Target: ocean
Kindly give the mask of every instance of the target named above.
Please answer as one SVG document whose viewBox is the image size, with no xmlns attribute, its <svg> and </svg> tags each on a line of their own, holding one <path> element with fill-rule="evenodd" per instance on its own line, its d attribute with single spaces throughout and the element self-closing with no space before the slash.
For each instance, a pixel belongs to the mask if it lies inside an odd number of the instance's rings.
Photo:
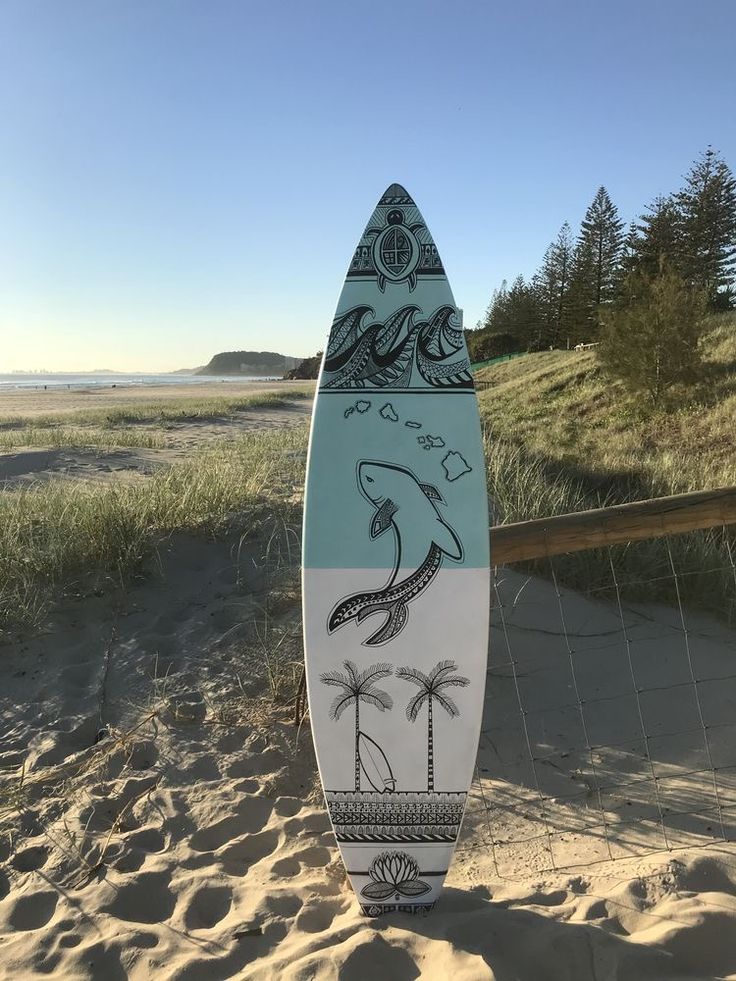
<svg viewBox="0 0 736 981">
<path fill-rule="evenodd" d="M 268 380 L 281 380 L 276 376 L 227 376 L 180 374 L 139 374 L 73 373 L 35 373 L 29 374 L 12 373 L 0 375 L 0 390 L 19 389 L 67 388 L 71 389 L 88 388 L 107 388 L 114 387 L 205 384 L 216 382 L 260 382 Z"/>
</svg>

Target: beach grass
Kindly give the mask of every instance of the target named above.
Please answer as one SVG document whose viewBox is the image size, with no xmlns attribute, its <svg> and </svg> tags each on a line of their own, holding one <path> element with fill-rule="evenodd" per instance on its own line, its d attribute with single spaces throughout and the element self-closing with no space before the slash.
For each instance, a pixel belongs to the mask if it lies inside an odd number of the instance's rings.
<svg viewBox="0 0 736 981">
<path fill-rule="evenodd" d="M 679 407 L 652 415 L 601 373 L 594 352 L 549 352 L 521 357 L 481 372 L 494 386 L 479 395 L 487 453 L 488 483 L 495 524 L 518 521 L 695 490 L 736 485 L 736 316 L 714 317 L 704 343 L 709 377 L 701 386 L 684 393 Z M 292 529 L 299 527 L 307 426 L 253 432 L 199 451 L 187 463 L 177 464 L 142 481 L 91 484 L 53 481 L 0 492 L 0 622 L 5 626 L 39 624 L 56 596 L 83 591 L 95 582 L 124 584 L 141 571 L 163 537 L 175 531 L 216 534 L 228 529 L 249 532 L 265 512 Z M 529 571 L 557 578 L 575 588 L 611 598 L 616 576 L 625 596 L 675 602 L 678 588 L 685 601 L 732 616 L 736 615 L 736 576 L 733 534 L 719 529 L 582 552 L 526 565 Z M 29 445 L 43 445 L 42 432 L 54 433 L 55 445 L 82 445 L 73 441 L 95 434 L 100 446 L 123 445 L 104 442 L 127 437 L 132 445 L 146 445 L 142 422 L 159 422 L 149 430 L 154 446 L 168 420 L 187 418 L 212 419 L 258 407 L 277 406 L 296 397 L 290 390 L 240 399 L 184 399 L 163 405 L 151 403 L 104 411 L 105 422 L 54 417 L 48 430 L 35 419 L 25 430 Z"/>
<path fill-rule="evenodd" d="M 478 394 L 487 446 L 489 488 L 498 521 L 505 523 L 705 489 L 736 486 L 736 314 L 712 317 L 702 341 L 707 374 L 698 386 L 679 392 L 677 402 L 654 413 L 601 372 L 594 352 L 555 351 L 529 355 L 484 370 L 478 374 L 494 386 Z M 736 579 L 733 532 L 721 528 L 555 557 L 554 568 L 561 581 L 578 589 L 609 594 L 613 588 L 612 562 L 623 592 L 628 597 L 676 602 L 677 596 L 673 565 L 678 577 L 677 587 L 687 602 L 733 617 L 736 613 Z M 549 576 L 552 569 L 548 561 L 529 564 L 528 569 Z"/>
<path fill-rule="evenodd" d="M 82 426 L 115 427 L 136 424 L 158 424 L 170 422 L 195 421 L 203 422 L 219 419 L 235 417 L 238 413 L 261 409 L 286 407 L 291 402 L 312 397 L 311 390 L 304 388 L 281 389 L 250 395 L 203 397 L 192 396 L 144 401 L 131 400 L 130 404 L 100 408 L 93 408 L 53 414 L 26 416 L 16 414 L 0 416 L 0 430 L 16 429 L 22 427 L 31 427 L 35 429 Z"/>
<path fill-rule="evenodd" d="M 115 482 L 103 486 L 52 481 L 0 493 L 0 623 L 6 631 L 14 627 L 39 625 L 52 602 L 61 595 L 82 592 L 107 584 L 123 585 L 142 569 L 162 538 L 179 529 L 201 534 L 218 534 L 228 529 L 248 533 L 264 515 L 292 515 L 303 484 L 306 443 L 306 426 L 273 431 L 256 432 L 196 454 L 189 462 L 172 466 L 139 483 Z"/>
<path fill-rule="evenodd" d="M 4 430 L 0 429 L 0 451 L 8 451 L 20 448 L 51 448 L 68 449 L 99 448 L 104 449 L 127 448 L 139 448 L 154 449 L 165 448 L 167 444 L 165 436 L 159 431 L 126 426 L 113 429 L 93 426 L 75 427 L 66 426 L 42 427 L 29 425 L 18 428 Z"/>
</svg>

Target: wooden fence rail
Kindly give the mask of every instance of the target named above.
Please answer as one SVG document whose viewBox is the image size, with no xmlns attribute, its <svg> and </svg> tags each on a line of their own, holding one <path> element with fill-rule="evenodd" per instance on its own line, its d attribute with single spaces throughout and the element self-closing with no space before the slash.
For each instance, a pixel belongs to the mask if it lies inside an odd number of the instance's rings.
<svg viewBox="0 0 736 981">
<path fill-rule="evenodd" d="M 500 565 L 639 540 L 736 523 L 736 487 L 684 494 L 499 526 L 491 527 L 491 559 L 494 565 Z"/>
</svg>

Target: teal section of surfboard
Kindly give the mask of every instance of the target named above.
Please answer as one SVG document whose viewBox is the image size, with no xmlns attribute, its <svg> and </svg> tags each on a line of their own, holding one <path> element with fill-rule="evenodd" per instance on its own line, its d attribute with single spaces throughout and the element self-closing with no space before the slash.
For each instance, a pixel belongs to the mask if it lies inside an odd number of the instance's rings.
<svg viewBox="0 0 736 981">
<path fill-rule="evenodd" d="M 461 320 L 436 245 L 417 206 L 404 188 L 394 183 L 383 193 L 356 247 L 338 303 L 323 362 L 313 416 L 307 472 L 303 545 L 303 593 L 307 681 L 311 720 L 320 772 L 335 835 L 363 911 L 372 916 L 397 910 L 424 912 L 435 903 L 453 853 L 475 759 L 485 683 L 489 604 L 489 548 L 485 469 L 479 419 Z"/>
</svg>

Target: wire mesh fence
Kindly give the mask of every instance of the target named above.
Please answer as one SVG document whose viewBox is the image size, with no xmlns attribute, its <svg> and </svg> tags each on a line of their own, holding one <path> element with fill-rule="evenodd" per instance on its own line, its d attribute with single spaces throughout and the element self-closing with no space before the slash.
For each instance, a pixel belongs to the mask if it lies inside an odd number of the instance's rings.
<svg viewBox="0 0 736 981">
<path fill-rule="evenodd" d="M 727 622 L 736 597 L 736 568 L 733 545 L 724 527 L 721 534 L 720 561 L 711 568 L 691 568 L 683 558 L 680 538 L 660 539 L 659 548 L 666 561 L 653 576 L 635 578 L 636 549 L 646 550 L 652 543 L 644 541 L 630 545 L 624 558 L 619 546 L 608 546 L 605 576 L 600 561 L 591 588 L 569 588 L 560 580 L 566 557 L 549 558 L 536 576 L 511 567 L 495 569 L 488 683 L 475 789 L 484 817 L 480 831 L 492 849 L 500 877 L 559 870 L 718 841 L 736 841 L 736 629 Z M 690 576 L 709 577 L 720 592 L 721 618 L 687 605 Z"/>
</svg>

